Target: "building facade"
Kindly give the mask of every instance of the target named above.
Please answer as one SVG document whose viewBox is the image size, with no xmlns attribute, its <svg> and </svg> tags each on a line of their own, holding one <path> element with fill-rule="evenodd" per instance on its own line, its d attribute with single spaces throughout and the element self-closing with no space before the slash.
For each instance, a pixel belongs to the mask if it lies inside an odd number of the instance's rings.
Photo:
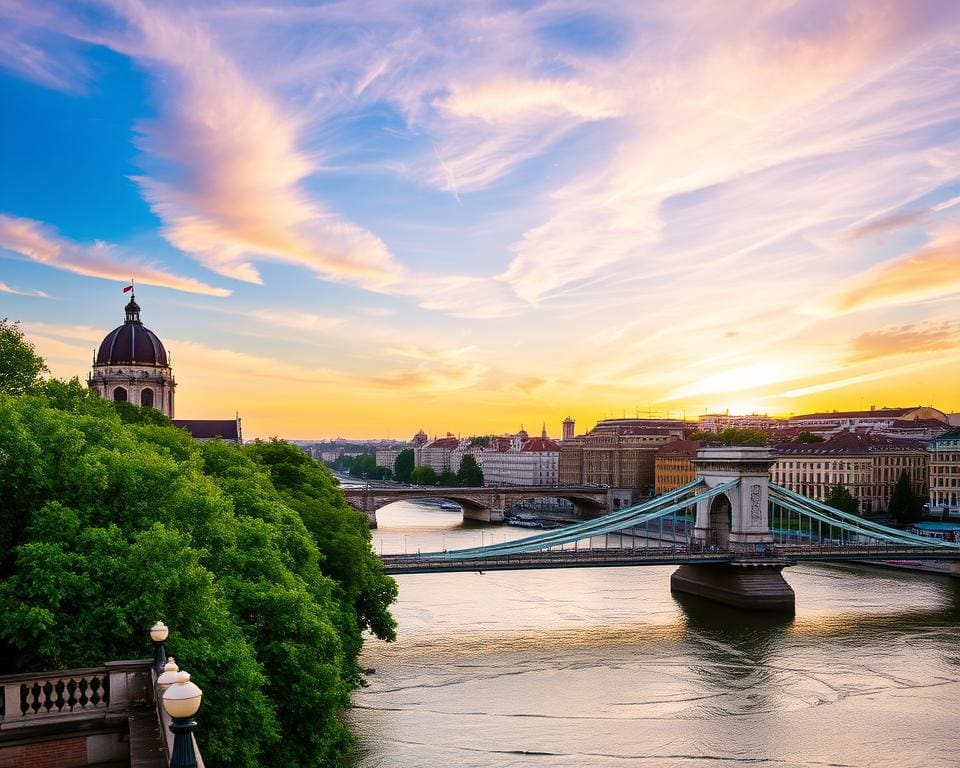
<svg viewBox="0 0 960 768">
<path fill-rule="evenodd" d="M 960 429 L 954 429 L 935 439 L 931 451 L 929 481 L 929 508 L 931 513 L 946 516 L 960 516 Z"/>
<path fill-rule="evenodd" d="M 878 431 L 894 427 L 896 422 L 926 420 L 935 420 L 947 425 L 948 417 L 943 412 L 931 407 L 918 406 L 907 408 L 872 408 L 867 411 L 838 411 L 817 413 L 794 416 L 789 419 L 788 426 L 822 434 L 844 431 Z"/>
<path fill-rule="evenodd" d="M 786 443 L 773 446 L 778 459 L 770 471 L 773 482 L 792 491 L 823 502 L 833 486 L 843 485 L 858 502 L 858 511 L 862 514 L 885 513 L 900 475 L 907 473 L 915 494 L 924 498 L 928 494 L 930 455 L 922 442 L 889 438 L 865 433 L 842 432 L 821 443 Z"/>
<path fill-rule="evenodd" d="M 691 482 L 696 479 L 696 471 L 692 461 L 703 443 L 695 440 L 675 440 L 667 443 L 655 453 L 655 493 L 659 495 L 674 490 Z"/>
<path fill-rule="evenodd" d="M 539 438 L 523 438 L 516 436 L 508 442 L 499 440 L 492 441 L 491 446 L 482 453 L 482 466 L 485 486 L 550 486 L 557 485 L 559 481 L 559 467 L 560 445 L 547 437 L 545 428 Z"/>
<path fill-rule="evenodd" d="M 451 456 L 460 443 L 460 439 L 448 434 L 447 437 L 437 439 L 428 442 L 415 448 L 415 466 L 429 466 L 438 474 L 444 471 L 452 471 Z"/>
<path fill-rule="evenodd" d="M 616 419 L 599 422 L 589 433 L 560 442 L 559 481 L 561 485 L 595 485 L 632 490 L 635 498 L 653 493 L 655 485 L 655 454 L 666 443 L 683 437 L 685 424 L 678 420 L 636 419 Z"/>
<path fill-rule="evenodd" d="M 719 433 L 728 428 L 750 429 L 768 432 L 778 428 L 784 424 L 783 420 L 770 417 L 766 415 L 753 414 L 747 415 L 713 414 L 706 414 L 698 417 L 698 430 Z"/>
</svg>

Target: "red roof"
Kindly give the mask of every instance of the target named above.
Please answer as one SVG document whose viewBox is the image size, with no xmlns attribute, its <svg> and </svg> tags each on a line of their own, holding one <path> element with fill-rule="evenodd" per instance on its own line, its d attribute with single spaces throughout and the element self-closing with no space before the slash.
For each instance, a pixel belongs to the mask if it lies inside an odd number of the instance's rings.
<svg viewBox="0 0 960 768">
<path fill-rule="evenodd" d="M 658 450 L 658 454 L 673 453 L 678 453 L 691 455 L 695 455 L 699 449 L 703 445 L 703 441 L 679 439 L 668 442 Z"/>
<path fill-rule="evenodd" d="M 874 434 L 843 431 L 823 442 L 815 443 L 783 443 L 774 446 L 774 451 L 778 454 L 805 455 L 834 455 L 868 453 L 906 451 L 925 451 L 924 441 L 897 439 Z"/>
<path fill-rule="evenodd" d="M 559 452 L 560 448 L 558 443 L 548 438 L 539 437 L 526 440 L 523 444 L 521 450 L 525 452 Z"/>
<path fill-rule="evenodd" d="M 864 418 L 898 418 L 912 411 L 917 410 L 920 406 L 905 408 L 884 408 L 862 411 L 842 411 L 826 412 L 798 415 L 790 417 L 790 421 L 805 419 L 823 419 Z"/>
<path fill-rule="evenodd" d="M 444 438 L 437 439 L 425 445 L 424 448 L 435 448 L 453 450 L 459 445 L 459 439 L 454 437 L 446 437 Z"/>
</svg>

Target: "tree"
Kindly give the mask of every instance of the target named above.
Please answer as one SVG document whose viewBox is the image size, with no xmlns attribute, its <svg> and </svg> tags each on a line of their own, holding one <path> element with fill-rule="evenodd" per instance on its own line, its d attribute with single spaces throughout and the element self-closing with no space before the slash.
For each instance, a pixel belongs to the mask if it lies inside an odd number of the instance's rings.
<svg viewBox="0 0 960 768">
<path fill-rule="evenodd" d="M 899 477 L 890 500 L 888 511 L 889 515 L 900 525 L 905 525 L 920 520 L 922 516 L 922 500 L 914 494 L 909 475 L 905 470 Z"/>
<path fill-rule="evenodd" d="M 415 467 L 415 457 L 413 449 L 403 449 L 397 456 L 394 463 L 394 469 L 393 474 L 397 482 L 406 483 L 410 483 L 412 473 Z"/>
<path fill-rule="evenodd" d="M 414 468 L 411 474 L 411 482 L 415 485 L 429 486 L 437 484 L 438 477 L 436 472 L 432 467 L 424 465 Z"/>
<path fill-rule="evenodd" d="M 0 393 L 18 395 L 38 390 L 41 384 L 43 373 L 48 371 L 45 361 L 37 354 L 33 345 L 27 341 L 17 322 L 11 323 L 4 317 L 0 322 Z"/>
<path fill-rule="evenodd" d="M 718 434 L 711 431 L 698 431 L 691 434 L 689 439 L 710 443 L 720 443 L 727 446 L 762 446 L 768 444 L 768 436 L 762 430 L 742 429 L 734 427 L 728 427 Z"/>
<path fill-rule="evenodd" d="M 172 628 L 168 646 L 204 690 L 206 726 L 198 737 L 208 767 L 340 765 L 352 738 L 339 716 L 362 673 L 357 660 L 365 631 L 390 641 L 396 629 L 388 608 L 396 596 L 396 585 L 371 549 L 369 524 L 338 492 L 328 471 L 296 447 L 278 440 L 241 447 L 217 440 L 200 445 L 183 431 L 142 416 L 152 409 L 125 410 L 89 394 L 77 381 L 45 383 L 33 394 L 0 398 L 0 674 L 31 670 L 96 666 L 110 659 L 143 657 L 150 645 L 141 629 L 160 617 Z"/>
<path fill-rule="evenodd" d="M 795 442 L 809 444 L 824 442 L 824 437 L 808 431 L 803 431 L 798 434 Z"/>
<path fill-rule="evenodd" d="M 858 504 L 856 500 L 845 486 L 840 483 L 831 487 L 824 501 L 825 504 L 836 509 L 852 514 L 858 514 Z"/>
<path fill-rule="evenodd" d="M 438 477 L 436 483 L 437 485 L 445 487 L 451 487 L 457 485 L 457 475 L 447 468 L 441 472 Z"/>
<path fill-rule="evenodd" d="M 457 474 L 457 484 L 463 487 L 481 487 L 484 481 L 483 474 L 474 456 L 468 454 L 463 456 L 459 470 Z"/>
</svg>

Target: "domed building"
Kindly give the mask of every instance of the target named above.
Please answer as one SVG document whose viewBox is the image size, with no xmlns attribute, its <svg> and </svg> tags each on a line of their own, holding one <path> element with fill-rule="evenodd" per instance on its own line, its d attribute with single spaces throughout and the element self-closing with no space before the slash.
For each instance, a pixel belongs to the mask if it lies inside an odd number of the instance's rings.
<svg viewBox="0 0 960 768">
<path fill-rule="evenodd" d="M 132 293 L 131 298 L 125 309 L 125 322 L 107 334 L 99 346 L 94 359 L 92 372 L 88 378 L 88 386 L 104 398 L 158 409 L 169 418 L 174 417 L 174 395 L 176 384 L 165 347 L 157 335 L 143 324 L 140 318 L 140 308 Z"/>
</svg>

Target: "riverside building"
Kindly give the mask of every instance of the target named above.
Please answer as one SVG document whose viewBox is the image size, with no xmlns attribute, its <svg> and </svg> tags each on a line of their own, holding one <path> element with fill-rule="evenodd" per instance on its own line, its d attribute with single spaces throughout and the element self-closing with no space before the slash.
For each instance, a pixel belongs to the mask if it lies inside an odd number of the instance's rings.
<svg viewBox="0 0 960 768">
<path fill-rule="evenodd" d="M 545 426 L 540 437 L 534 438 L 525 437 L 527 433 L 523 432 L 509 439 L 495 439 L 482 454 L 482 467 L 484 475 L 484 486 L 556 486 L 559 481 L 559 466 L 560 444 L 548 437 Z"/>
<path fill-rule="evenodd" d="M 929 507 L 932 514 L 955 517 L 960 516 L 960 429 L 953 429 L 937 438 L 932 445 L 929 478 Z"/>
</svg>

